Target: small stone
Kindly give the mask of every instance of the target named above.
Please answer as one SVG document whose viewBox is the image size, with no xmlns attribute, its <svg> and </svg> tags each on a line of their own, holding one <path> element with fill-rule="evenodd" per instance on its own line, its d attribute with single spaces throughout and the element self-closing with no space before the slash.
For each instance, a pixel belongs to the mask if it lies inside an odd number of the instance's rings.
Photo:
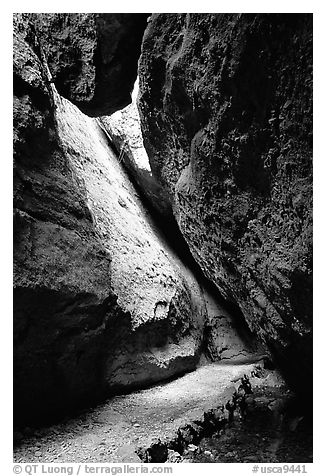
<svg viewBox="0 0 326 476">
<path fill-rule="evenodd" d="M 198 450 L 198 446 L 191 444 L 187 446 L 187 448 L 189 452 L 194 452 Z"/>
<path fill-rule="evenodd" d="M 232 458 L 237 455 L 236 454 L 235 452 L 234 452 L 229 452 L 225 454 L 225 457 L 228 458 Z"/>
<path fill-rule="evenodd" d="M 258 456 L 251 455 L 253 456 L 246 456 L 245 459 L 246 462 L 254 462 L 258 460 L 256 459 L 260 459 L 256 457 Z"/>
<path fill-rule="evenodd" d="M 177 463 L 181 461 L 181 456 L 178 452 L 169 449 L 168 452 L 167 462 L 173 463 Z"/>
<path fill-rule="evenodd" d="M 135 428 L 139 428 L 140 426 L 140 424 L 136 423 L 133 425 Z"/>
<path fill-rule="evenodd" d="M 209 456 L 213 456 L 211 452 L 207 450 L 206 451 L 205 449 L 204 454 Z"/>
<path fill-rule="evenodd" d="M 36 451 L 35 454 L 36 457 L 41 457 L 42 456 L 42 452 L 40 451 Z"/>
</svg>

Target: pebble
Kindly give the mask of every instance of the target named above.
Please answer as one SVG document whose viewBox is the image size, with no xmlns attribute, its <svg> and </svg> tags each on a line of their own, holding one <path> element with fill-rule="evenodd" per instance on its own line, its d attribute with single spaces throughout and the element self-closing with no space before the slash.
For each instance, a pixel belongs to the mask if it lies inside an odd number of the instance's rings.
<svg viewBox="0 0 326 476">
<path fill-rule="evenodd" d="M 191 444 L 187 446 L 189 447 L 187 448 L 189 452 L 194 452 L 198 450 L 198 446 Z"/>
<path fill-rule="evenodd" d="M 42 456 L 42 452 L 40 451 L 36 451 L 35 454 L 36 457 L 41 457 Z"/>
<path fill-rule="evenodd" d="M 140 424 L 136 423 L 133 425 L 135 428 L 139 428 L 140 426 Z"/>
<path fill-rule="evenodd" d="M 248 462 L 246 461 L 250 462 L 254 462 L 260 459 L 256 457 L 258 456 L 246 456 L 245 461 Z"/>
<path fill-rule="evenodd" d="M 182 458 L 181 459 L 181 455 L 177 452 L 169 449 L 168 452 L 168 457 L 167 462 L 176 463 L 180 462 Z"/>
<path fill-rule="evenodd" d="M 229 452 L 224 455 L 226 458 L 230 458 L 235 456 L 237 454 L 234 452 Z"/>
</svg>

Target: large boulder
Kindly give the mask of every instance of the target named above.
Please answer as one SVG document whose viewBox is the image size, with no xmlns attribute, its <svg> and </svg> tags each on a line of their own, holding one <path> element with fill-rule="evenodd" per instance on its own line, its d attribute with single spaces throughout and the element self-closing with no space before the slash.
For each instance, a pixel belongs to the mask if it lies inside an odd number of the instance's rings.
<svg viewBox="0 0 326 476">
<path fill-rule="evenodd" d="M 274 352 L 289 378 L 300 389 L 309 388 L 312 371 L 312 14 L 157 14 L 152 16 L 144 37 L 139 67 L 140 87 L 139 106 L 144 140 L 153 172 L 169 193 L 177 221 L 193 255 L 209 279 L 214 282 L 224 297 L 239 305 L 251 329 L 263 339 Z"/>
</svg>

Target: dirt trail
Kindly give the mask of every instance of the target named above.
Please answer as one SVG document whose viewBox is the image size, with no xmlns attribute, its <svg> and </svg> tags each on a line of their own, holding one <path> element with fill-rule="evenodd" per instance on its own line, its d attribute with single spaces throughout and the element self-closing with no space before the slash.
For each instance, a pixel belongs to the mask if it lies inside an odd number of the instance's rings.
<svg viewBox="0 0 326 476">
<path fill-rule="evenodd" d="M 255 365 L 210 364 L 202 367 L 173 381 L 133 393 L 112 398 L 105 403 L 87 411 L 78 416 L 47 428 L 34 431 L 28 438 L 24 438 L 14 450 L 14 462 L 141 462 L 135 451 L 138 446 L 147 447 L 156 438 L 164 439 L 173 437 L 178 427 L 190 421 L 203 416 L 204 411 L 225 403 L 234 391 L 235 382 L 244 374 L 249 374 Z"/>
</svg>

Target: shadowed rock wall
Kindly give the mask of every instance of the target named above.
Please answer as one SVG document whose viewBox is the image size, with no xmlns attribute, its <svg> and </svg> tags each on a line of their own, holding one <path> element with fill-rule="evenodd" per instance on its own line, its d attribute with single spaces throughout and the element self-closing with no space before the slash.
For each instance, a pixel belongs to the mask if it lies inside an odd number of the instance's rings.
<svg viewBox="0 0 326 476">
<path fill-rule="evenodd" d="M 139 105 L 144 141 L 153 172 L 169 193 L 177 221 L 193 255 L 209 279 L 213 281 L 225 297 L 239 305 L 251 329 L 265 341 L 274 352 L 290 380 L 301 390 L 309 389 L 312 370 L 312 14 L 154 14 L 144 36 L 139 68 L 140 86 Z"/>
</svg>

